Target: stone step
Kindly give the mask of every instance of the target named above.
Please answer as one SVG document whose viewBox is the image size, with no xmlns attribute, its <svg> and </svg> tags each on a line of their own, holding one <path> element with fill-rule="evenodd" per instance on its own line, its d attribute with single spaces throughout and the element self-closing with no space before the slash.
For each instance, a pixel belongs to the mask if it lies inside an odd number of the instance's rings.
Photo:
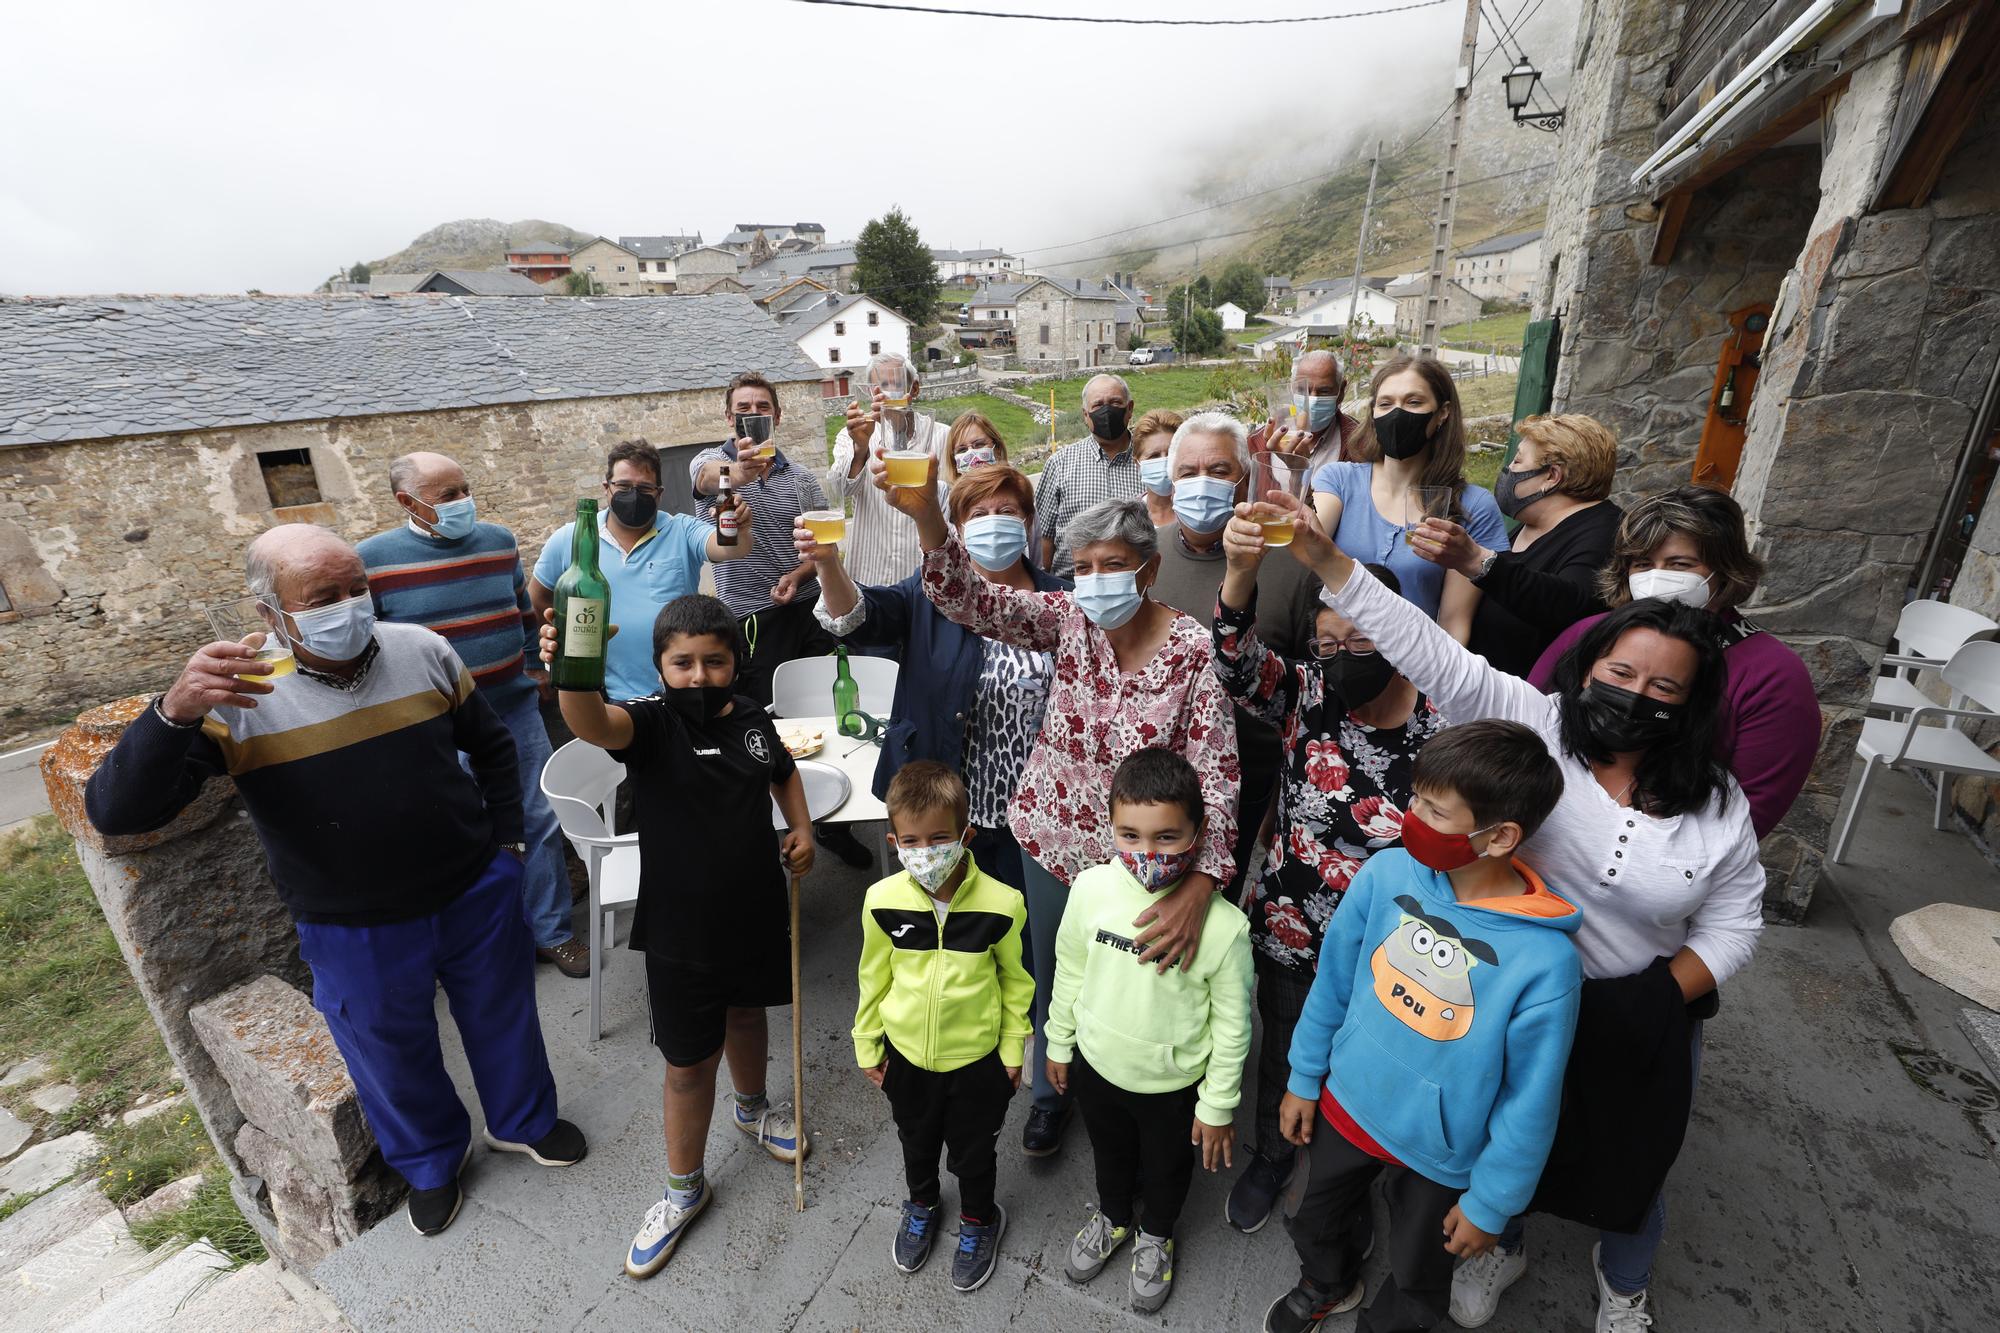
<svg viewBox="0 0 2000 1333">
<path fill-rule="evenodd" d="M 0 1286 L 12 1286 L 14 1273 L 31 1258 L 82 1231 L 107 1214 L 115 1212 L 114 1204 L 98 1189 L 92 1179 L 76 1181 L 39 1198 L 0 1223 Z"/>
<path fill-rule="evenodd" d="M 196 1297 L 228 1279 L 230 1259 L 202 1240 L 176 1250 L 158 1250 L 149 1255 L 153 1265 L 101 1292 L 102 1299 L 94 1305 L 75 1301 L 62 1314 L 61 1322 L 44 1325 L 52 1333 L 59 1328 L 65 1333 L 114 1333 L 198 1326 L 183 1313 Z"/>
<path fill-rule="evenodd" d="M 132 1239 L 123 1218 L 115 1210 L 98 1217 L 78 1231 L 25 1258 L 8 1281 L 10 1299 L 0 1307 L 0 1333 L 50 1333 L 71 1328 L 73 1324 L 154 1266 L 157 1260 Z"/>
<path fill-rule="evenodd" d="M 286 1274 L 276 1260 L 241 1269 L 223 1281 L 198 1293 L 182 1310 L 173 1326 L 203 1333 L 353 1333 L 323 1296 L 306 1288 L 312 1298 L 301 1300 L 294 1292 L 292 1275 Z"/>
</svg>

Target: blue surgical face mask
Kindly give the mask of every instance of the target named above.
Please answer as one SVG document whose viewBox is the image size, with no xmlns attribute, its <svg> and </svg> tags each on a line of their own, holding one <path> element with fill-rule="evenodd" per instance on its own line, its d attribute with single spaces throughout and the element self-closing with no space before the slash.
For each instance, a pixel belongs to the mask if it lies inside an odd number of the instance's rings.
<svg viewBox="0 0 2000 1333">
<path fill-rule="evenodd" d="M 314 656 L 329 662 L 346 662 L 358 657 L 367 646 L 375 626 L 375 615 L 370 594 L 364 594 L 319 608 L 287 613 L 294 625 L 296 642 Z"/>
<path fill-rule="evenodd" d="M 433 506 L 435 516 L 430 525 L 440 539 L 453 540 L 463 538 L 471 533 L 476 521 L 476 507 L 474 498 L 469 496 L 459 500 L 447 502 Z"/>
<path fill-rule="evenodd" d="M 1176 517 L 1188 530 L 1206 536 L 1220 530 L 1228 521 L 1235 503 L 1236 483 L 1213 477 L 1197 476 L 1177 480 L 1173 487 L 1173 506 Z"/>
<path fill-rule="evenodd" d="M 1080 575 L 1075 579 L 1074 598 L 1090 622 L 1107 631 L 1115 629 L 1130 621 L 1143 603 L 1143 594 L 1137 589 L 1137 571 L 1127 571 Z"/>
<path fill-rule="evenodd" d="M 1295 394 L 1294 403 L 1306 422 L 1306 428 L 1313 434 L 1320 433 L 1333 423 L 1339 412 L 1340 401 L 1337 395 Z"/>
<path fill-rule="evenodd" d="M 1141 485 L 1145 489 L 1155 494 L 1164 496 L 1170 494 L 1173 488 L 1173 484 L 1168 475 L 1168 457 L 1163 454 L 1141 461 L 1138 466 Z"/>
<path fill-rule="evenodd" d="M 963 542 L 972 559 L 982 568 L 995 572 L 1009 568 L 1020 559 L 1027 546 L 1028 538 L 1024 519 L 1006 514 L 985 514 L 968 519 L 963 528 Z"/>
</svg>

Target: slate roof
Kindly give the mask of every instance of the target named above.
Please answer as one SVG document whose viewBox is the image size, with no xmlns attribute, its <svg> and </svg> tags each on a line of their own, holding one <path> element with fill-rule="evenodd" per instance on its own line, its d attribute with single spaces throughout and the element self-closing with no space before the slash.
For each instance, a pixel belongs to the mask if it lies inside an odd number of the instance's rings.
<svg viewBox="0 0 2000 1333">
<path fill-rule="evenodd" d="M 779 277 L 795 277 L 821 270 L 854 265 L 856 261 L 854 246 L 824 248 L 804 253 L 779 255 L 743 272 L 746 282 L 763 280 Z"/>
<path fill-rule="evenodd" d="M 1538 228 L 1489 238 L 1477 244 L 1455 252 L 1457 257 L 1468 257 L 1512 251 L 1540 239 L 1543 234 L 1543 229 Z"/>
<path fill-rule="evenodd" d="M 508 247 L 506 254 L 510 256 L 520 254 L 558 254 L 567 255 L 573 252 L 570 244 L 551 241 L 542 241 Z"/>
<path fill-rule="evenodd" d="M 879 300 L 861 295 L 843 296 L 833 293 L 815 293 L 819 300 L 802 303 L 780 314 L 778 319 L 794 336 L 800 338 L 834 319 L 850 315 L 858 308 L 857 303 L 865 299 L 884 313 L 887 317 L 907 322 L 899 313 Z M 837 297 L 837 304 L 827 305 L 828 297 Z"/>
<path fill-rule="evenodd" d="M 820 381 L 821 371 L 801 354 L 789 334 L 744 295 L 594 299 L 413 296 L 385 299 L 369 296 L 54 298 L 0 300 L 0 447 L 275 423 L 577 398 L 718 388 L 743 368 L 758 368 L 777 382 Z"/>
<path fill-rule="evenodd" d="M 1047 282 L 1077 299 L 1119 301 L 1122 295 L 1118 289 L 1106 283 L 1091 279 L 1077 278 L 1064 278 L 1042 275 L 1034 280 Z M 1035 285 L 1032 281 L 1026 286 Z"/>
<path fill-rule="evenodd" d="M 414 292 L 418 285 L 430 276 L 430 271 L 400 274 L 380 273 L 371 273 L 366 289 L 372 293 L 399 293 Z"/>
<path fill-rule="evenodd" d="M 1007 257 L 1013 257 L 1002 249 L 985 248 L 958 252 L 957 257 L 962 260 L 973 261 Z"/>
<path fill-rule="evenodd" d="M 650 235 L 646 236 L 619 236 L 616 242 L 641 259 L 670 259 L 686 250 L 700 245 L 700 236 Z"/>
<path fill-rule="evenodd" d="M 1020 292 L 1032 284 L 1023 282 L 990 282 L 980 286 L 967 304 L 971 306 L 986 306 L 1003 307 L 1015 304 Z"/>
<path fill-rule="evenodd" d="M 504 270 L 439 270 L 428 274 L 415 290 L 422 292 L 440 292 L 481 296 L 540 296 L 548 294 L 546 288 L 523 275 Z M 454 289 L 450 284 L 464 289 L 462 293 Z"/>
</svg>

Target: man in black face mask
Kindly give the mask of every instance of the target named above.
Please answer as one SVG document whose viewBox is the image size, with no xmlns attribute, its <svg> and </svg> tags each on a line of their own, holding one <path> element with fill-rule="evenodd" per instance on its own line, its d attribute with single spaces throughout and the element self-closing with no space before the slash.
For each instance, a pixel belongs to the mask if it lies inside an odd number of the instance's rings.
<svg viewBox="0 0 2000 1333">
<path fill-rule="evenodd" d="M 1041 567 L 1066 578 L 1073 574 L 1072 552 L 1060 535 L 1069 522 L 1085 510 L 1106 501 L 1136 498 L 1142 490 L 1128 426 L 1133 411 L 1130 388 L 1120 376 L 1106 373 L 1095 376 L 1083 387 L 1082 406 L 1092 436 L 1063 446 L 1049 458 L 1037 489 L 1036 506 Z"/>
</svg>

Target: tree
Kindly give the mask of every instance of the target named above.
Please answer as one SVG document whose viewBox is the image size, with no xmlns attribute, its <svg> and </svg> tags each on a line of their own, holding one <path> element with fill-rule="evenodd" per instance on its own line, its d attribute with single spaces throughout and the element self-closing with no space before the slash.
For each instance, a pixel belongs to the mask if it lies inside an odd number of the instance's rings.
<svg viewBox="0 0 2000 1333">
<path fill-rule="evenodd" d="M 941 289 L 934 258 L 915 227 L 897 206 L 882 217 L 870 221 L 863 227 L 855 245 L 854 284 L 857 290 L 874 296 L 892 306 L 915 326 L 932 323 Z"/>
<path fill-rule="evenodd" d="M 1174 340 L 1176 348 L 1184 355 L 1200 356 L 1220 351 L 1226 344 L 1220 318 L 1213 309 L 1197 304 L 1188 308 L 1184 317 L 1179 308 L 1174 311 Z"/>
<path fill-rule="evenodd" d="M 1214 305 L 1233 303 L 1249 314 L 1256 314 L 1263 310 L 1266 300 L 1262 274 L 1256 267 L 1245 261 L 1235 261 L 1228 265 L 1217 279 L 1213 287 Z"/>
<path fill-rule="evenodd" d="M 601 295 L 604 290 L 600 283 L 586 273 L 572 271 L 563 278 L 563 290 L 565 295 L 583 297 Z"/>
<path fill-rule="evenodd" d="M 357 285 L 366 285 L 371 279 L 371 268 L 365 263 L 357 261 L 348 271 L 346 276 L 348 281 Z"/>
</svg>

